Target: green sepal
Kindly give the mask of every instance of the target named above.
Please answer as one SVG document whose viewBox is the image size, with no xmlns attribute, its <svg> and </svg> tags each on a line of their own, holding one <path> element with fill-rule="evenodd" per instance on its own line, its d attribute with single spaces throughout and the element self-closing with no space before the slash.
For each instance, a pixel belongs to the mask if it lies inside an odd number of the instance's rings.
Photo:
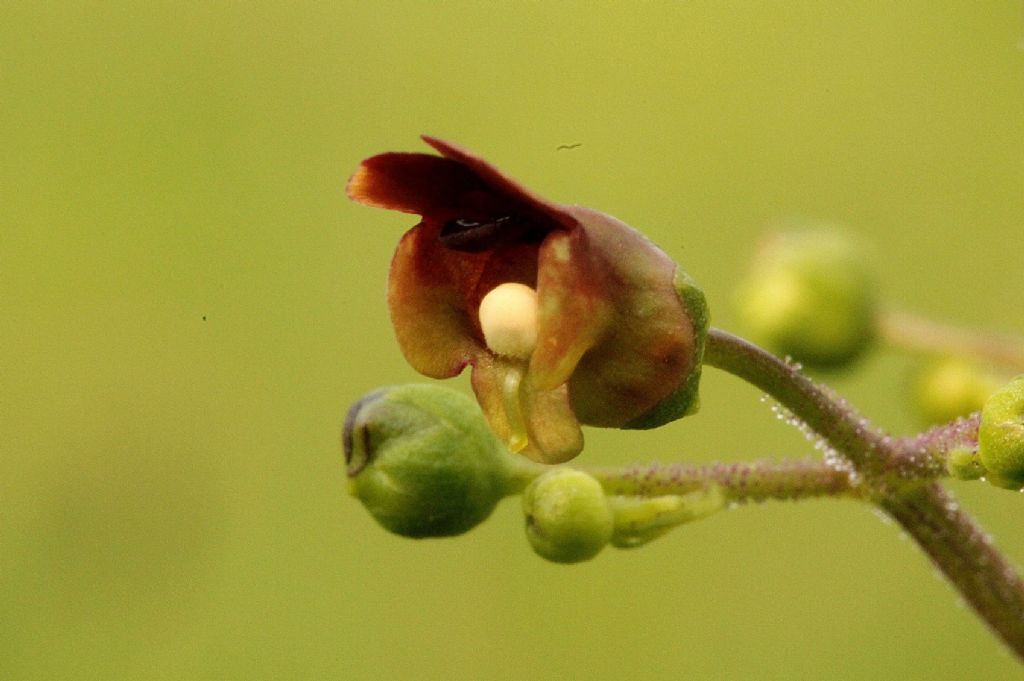
<svg viewBox="0 0 1024 681">
<path fill-rule="evenodd" d="M 610 501 L 614 517 L 614 530 L 611 540 L 612 545 L 618 548 L 633 548 L 641 546 L 661 536 L 679 525 L 709 516 L 725 508 L 727 503 L 719 485 L 711 485 L 704 489 L 681 495 L 666 495 L 654 497 L 624 496 L 613 496 Z"/>
<path fill-rule="evenodd" d="M 700 404 L 699 387 L 705 343 L 710 322 L 710 314 L 705 295 L 694 279 L 677 265 L 673 282 L 676 290 L 691 322 L 695 341 L 693 353 L 693 368 L 680 384 L 678 388 L 647 412 L 622 426 L 623 429 L 653 429 L 697 412 Z"/>
<path fill-rule="evenodd" d="M 946 466 L 948 472 L 954 478 L 962 480 L 975 480 L 979 479 L 985 475 L 986 471 L 978 459 L 976 452 L 966 448 L 956 448 L 949 453 L 947 457 Z"/>
</svg>

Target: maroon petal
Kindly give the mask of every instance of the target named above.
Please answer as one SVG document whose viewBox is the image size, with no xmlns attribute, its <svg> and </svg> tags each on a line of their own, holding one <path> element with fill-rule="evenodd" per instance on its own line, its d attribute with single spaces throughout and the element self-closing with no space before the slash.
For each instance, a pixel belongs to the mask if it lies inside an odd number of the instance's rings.
<svg viewBox="0 0 1024 681">
<path fill-rule="evenodd" d="M 481 179 L 469 168 L 459 162 L 429 154 L 411 153 L 384 153 L 365 160 L 348 182 L 347 193 L 352 200 L 368 205 L 422 215 L 451 215 L 458 212 L 463 197 L 488 189 Z"/>
<path fill-rule="evenodd" d="M 443 155 L 444 158 L 471 170 L 475 176 L 493 192 L 507 199 L 510 205 L 528 209 L 535 216 L 544 216 L 557 225 L 567 229 L 576 225 L 575 220 L 567 213 L 561 205 L 551 202 L 535 194 L 507 176 L 483 159 L 458 145 L 425 135 L 421 138 Z"/>
<path fill-rule="evenodd" d="M 479 272 L 472 271 L 483 267 L 483 259 L 462 257 L 442 247 L 437 235 L 439 226 L 422 223 L 403 236 L 393 257 L 388 283 L 388 302 L 394 327 L 401 350 L 413 368 L 425 375 L 436 378 L 447 378 L 458 374 L 478 354 L 486 351 L 479 341 L 478 324 L 470 315 L 466 305 L 466 294 L 460 282 L 479 278 Z"/>
<path fill-rule="evenodd" d="M 545 240 L 540 250 L 537 269 L 538 313 L 538 344 L 531 359 L 529 375 L 532 386 L 538 390 L 551 390 L 567 381 L 583 355 L 600 340 L 611 317 L 604 273 L 592 257 L 587 236 L 582 228 L 570 231 L 552 233 Z"/>
</svg>

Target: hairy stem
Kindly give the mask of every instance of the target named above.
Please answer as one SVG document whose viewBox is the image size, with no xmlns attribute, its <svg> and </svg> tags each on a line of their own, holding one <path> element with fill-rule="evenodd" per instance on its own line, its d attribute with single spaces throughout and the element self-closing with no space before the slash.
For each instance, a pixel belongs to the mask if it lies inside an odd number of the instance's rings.
<svg viewBox="0 0 1024 681">
<path fill-rule="evenodd" d="M 740 463 L 719 463 L 700 465 L 682 463 L 635 465 L 624 468 L 598 468 L 586 470 L 601 482 L 606 491 L 611 494 L 650 496 L 673 494 L 685 494 L 714 484 L 719 486 L 727 501 L 739 503 L 772 500 L 796 500 L 826 496 L 861 497 L 861 490 L 847 471 L 833 467 L 819 460 L 805 459 Z"/>
<path fill-rule="evenodd" d="M 898 471 L 914 471 L 920 473 L 919 478 L 942 477 L 947 473 L 946 463 L 951 452 L 961 448 L 975 453 L 978 446 L 979 413 L 974 414 L 945 425 L 936 426 L 916 436 L 902 438 L 892 443 L 892 450 L 888 458 L 892 469 Z"/>
<path fill-rule="evenodd" d="M 887 440 L 841 399 L 834 396 L 802 374 L 799 368 L 744 340 L 720 329 L 712 328 L 708 333 L 704 357 L 705 364 L 727 371 L 763 390 L 777 400 L 842 454 L 862 473 L 885 466 L 880 453 Z"/>
<path fill-rule="evenodd" d="M 988 535 L 964 512 L 941 486 L 933 483 L 915 486 L 885 497 L 878 503 L 902 525 L 978 614 L 1015 653 L 1024 661 L 1024 583 L 1014 569 L 993 545 Z"/>
<path fill-rule="evenodd" d="M 1009 335 L 981 332 L 940 323 L 904 312 L 890 311 L 881 316 L 879 328 L 880 337 L 891 346 L 910 351 L 963 357 L 968 359 L 985 360 L 998 364 L 1012 371 L 1024 372 L 1024 338 Z"/>
</svg>

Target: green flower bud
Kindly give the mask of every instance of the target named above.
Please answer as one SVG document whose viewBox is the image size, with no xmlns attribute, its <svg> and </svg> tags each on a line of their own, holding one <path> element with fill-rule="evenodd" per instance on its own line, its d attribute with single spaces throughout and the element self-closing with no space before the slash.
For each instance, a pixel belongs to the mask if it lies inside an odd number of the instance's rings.
<svg viewBox="0 0 1024 681">
<path fill-rule="evenodd" d="M 980 410 L 988 398 L 992 394 L 1002 385 L 1002 381 L 969 362 L 959 358 L 947 358 L 930 363 L 919 375 L 916 382 L 915 394 L 917 408 L 928 424 L 946 423 Z"/>
<path fill-rule="evenodd" d="M 814 230 L 777 234 L 764 243 L 757 256 L 751 275 L 738 291 L 738 308 L 753 336 L 779 354 L 788 355 L 810 367 L 820 369 L 837 368 L 855 360 L 868 348 L 875 335 L 877 319 L 875 284 L 864 253 L 852 239 L 837 231 Z"/>
<path fill-rule="evenodd" d="M 603 489 L 596 479 L 583 472 L 567 468 L 549 470 L 535 479 L 526 489 L 523 496 L 523 509 L 525 516 L 527 537 L 535 552 L 552 562 L 573 563 L 587 560 L 598 554 L 610 540 L 613 532 L 613 515 Z"/>
<path fill-rule="evenodd" d="M 986 471 L 986 479 L 995 486 L 1018 490 L 1024 488 L 1024 373 L 994 393 L 986 402 L 982 410 L 979 431 L 979 447 L 978 456 Z"/>
<path fill-rule="evenodd" d="M 488 517 L 500 499 L 515 490 L 515 462 L 493 434 L 475 402 L 470 398 L 454 390 L 434 385 L 405 385 L 380 389 L 367 395 L 351 407 L 345 423 L 343 441 L 350 492 L 360 500 L 377 521 L 389 531 L 408 537 L 431 537 L 456 535 L 467 531 Z"/>
</svg>

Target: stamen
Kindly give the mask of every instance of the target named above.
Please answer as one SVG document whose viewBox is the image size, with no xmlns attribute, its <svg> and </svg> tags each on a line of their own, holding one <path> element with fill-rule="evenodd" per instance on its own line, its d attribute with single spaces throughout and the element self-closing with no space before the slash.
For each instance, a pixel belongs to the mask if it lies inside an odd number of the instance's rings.
<svg viewBox="0 0 1024 681">
<path fill-rule="evenodd" d="M 523 367 L 518 364 L 508 370 L 505 376 L 502 388 L 502 394 L 509 430 L 509 436 L 508 447 L 512 453 L 517 453 L 525 448 L 530 443 L 522 411 L 522 407 L 520 399 L 520 388 L 523 375 Z"/>
</svg>

